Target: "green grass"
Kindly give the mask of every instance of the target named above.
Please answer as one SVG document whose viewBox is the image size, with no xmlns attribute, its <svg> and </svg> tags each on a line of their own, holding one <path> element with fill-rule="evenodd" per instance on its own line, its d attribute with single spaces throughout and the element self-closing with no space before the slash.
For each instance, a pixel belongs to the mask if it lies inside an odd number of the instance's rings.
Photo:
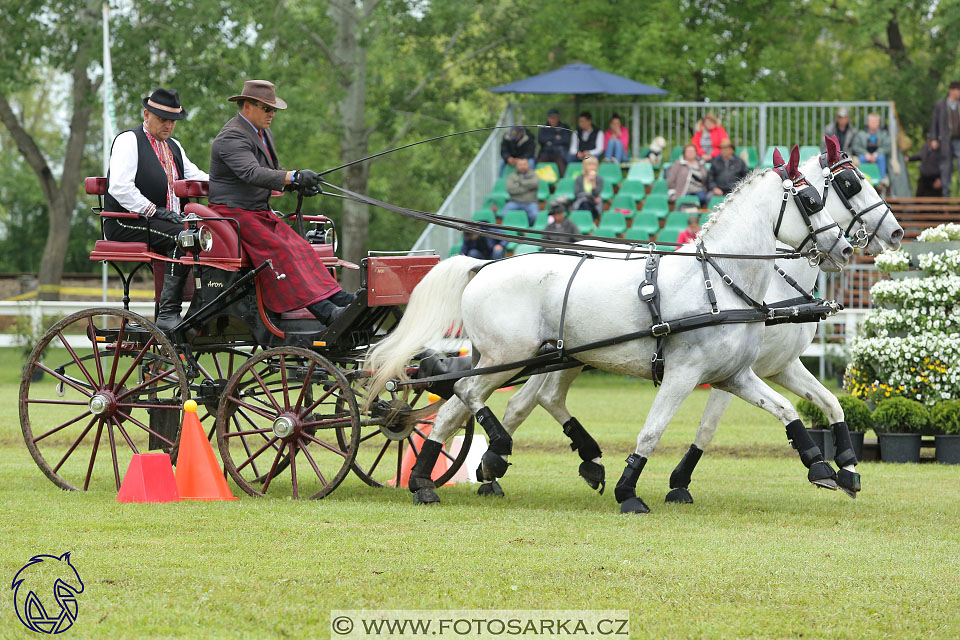
<svg viewBox="0 0 960 640">
<path fill-rule="evenodd" d="M 86 587 L 71 637 L 326 637 L 330 609 L 374 608 L 379 609 L 630 609 L 632 638 L 877 638 L 953 637 L 960 626 L 960 535 L 957 530 L 960 469 L 941 465 L 860 465 L 864 489 L 857 500 L 811 487 L 780 426 L 765 413 L 737 401 L 733 403 L 712 447 L 699 465 L 691 488 L 696 505 L 664 505 L 670 472 L 691 440 L 708 392 L 698 389 L 685 404 L 641 476 L 638 492 L 654 510 L 649 516 L 620 516 L 612 492 L 655 391 L 649 383 L 601 375 L 584 375 L 571 392 L 570 407 L 603 446 L 608 477 L 608 492 L 598 497 L 577 476 L 578 457 L 570 451 L 559 427 L 540 408 L 519 431 L 503 500 L 481 500 L 472 484 L 441 488 L 439 508 L 416 508 L 406 491 L 370 489 L 352 476 L 323 502 L 248 498 L 230 503 L 117 505 L 108 466 L 101 466 L 92 492 L 62 493 L 40 473 L 20 439 L 16 402 L 20 354 L 0 353 L 0 563 L 10 578 L 32 554 L 70 551 Z M 0 637 L 26 637 L 7 599 L 0 616 Z M 498 392 L 489 403 L 499 416 L 510 393 Z"/>
</svg>

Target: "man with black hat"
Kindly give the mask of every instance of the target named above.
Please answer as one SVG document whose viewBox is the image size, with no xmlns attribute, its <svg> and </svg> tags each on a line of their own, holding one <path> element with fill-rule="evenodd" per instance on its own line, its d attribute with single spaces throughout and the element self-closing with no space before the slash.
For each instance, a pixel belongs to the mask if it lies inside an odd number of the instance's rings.
<svg viewBox="0 0 960 640">
<path fill-rule="evenodd" d="M 501 155 L 502 159 L 500 171 L 502 175 L 505 165 L 516 167 L 518 160 L 527 159 L 531 168 L 535 166 L 536 143 L 530 131 L 520 126 L 515 126 L 510 128 L 504 136 L 501 145 Z"/>
<path fill-rule="evenodd" d="M 213 142 L 211 149 L 209 207 L 224 216 L 238 219 L 241 245 L 255 266 L 270 258 L 276 271 L 287 276 L 280 284 L 266 271 L 260 273 L 262 302 L 276 313 L 305 308 L 328 327 L 356 296 L 343 291 L 317 256 L 310 244 L 274 214 L 269 205 L 271 190 L 294 189 L 309 197 L 320 193 L 320 178 L 316 172 L 306 169 L 287 171 L 280 166 L 270 125 L 277 110 L 286 110 L 287 104 L 276 95 L 274 85 L 267 80 L 246 81 L 241 93 L 227 99 L 238 104 L 238 114 L 225 124 Z"/>
<path fill-rule="evenodd" d="M 564 176 L 566 165 L 566 155 L 571 142 L 572 132 L 567 124 L 560 121 L 558 109 L 549 109 L 547 116 L 547 123 L 548 127 L 540 128 L 538 132 L 538 141 L 540 145 L 540 151 L 537 157 L 537 162 L 555 162 L 558 166 L 559 176 Z"/>
<path fill-rule="evenodd" d="M 960 105 L 960 81 L 954 81 L 949 84 L 947 96 L 937 101 L 934 107 L 929 135 L 931 149 L 939 150 L 941 160 L 940 171 L 942 193 L 943 197 L 949 197 L 953 168 L 953 160 L 956 156 L 960 167 Z"/>
<path fill-rule="evenodd" d="M 180 214 L 182 203 L 174 194 L 173 183 L 177 180 L 207 180 L 209 176 L 190 161 L 179 142 L 171 137 L 177 122 L 186 117 L 177 91 L 159 88 L 148 97 L 142 99 L 144 123 L 118 135 L 112 144 L 104 206 L 104 211 L 140 213 L 140 218 L 105 218 L 102 226 L 106 240 L 147 243 L 154 252 L 176 257 L 177 237 L 183 226 Z M 165 276 L 156 323 L 163 330 L 170 330 L 179 323 L 183 288 L 190 268 L 172 263 Z"/>
</svg>

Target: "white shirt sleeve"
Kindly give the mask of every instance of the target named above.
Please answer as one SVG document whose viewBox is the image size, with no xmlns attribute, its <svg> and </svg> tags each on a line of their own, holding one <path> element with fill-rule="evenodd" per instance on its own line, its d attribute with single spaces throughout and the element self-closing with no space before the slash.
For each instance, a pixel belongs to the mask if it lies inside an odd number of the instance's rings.
<svg viewBox="0 0 960 640">
<path fill-rule="evenodd" d="M 170 138 L 170 140 L 176 144 L 180 150 L 184 168 L 184 180 L 209 181 L 209 175 L 198 168 L 187 156 L 181 144 L 177 140 Z"/>
<path fill-rule="evenodd" d="M 575 130 L 571 138 L 571 142 L 569 150 L 569 155 L 574 156 L 579 150 L 579 132 Z"/>
<path fill-rule="evenodd" d="M 123 208 L 131 212 L 143 213 L 154 208 L 153 204 L 138 190 L 134 183 L 138 167 L 138 148 L 136 136 L 132 131 L 127 131 L 120 134 L 115 140 L 113 146 L 109 164 L 110 177 L 109 194 L 114 197 Z"/>
<path fill-rule="evenodd" d="M 597 157 L 604 152 L 604 133 L 598 130 L 596 138 L 596 144 L 594 149 L 590 150 L 590 156 Z"/>
</svg>

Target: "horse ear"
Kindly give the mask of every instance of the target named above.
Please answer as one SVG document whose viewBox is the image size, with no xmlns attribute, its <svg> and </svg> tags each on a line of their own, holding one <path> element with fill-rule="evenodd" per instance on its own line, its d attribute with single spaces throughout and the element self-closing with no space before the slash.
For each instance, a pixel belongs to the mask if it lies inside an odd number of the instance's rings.
<svg viewBox="0 0 960 640">
<path fill-rule="evenodd" d="M 779 150 L 775 148 L 773 155 L 773 165 L 776 167 L 781 166 L 785 164 L 782 155 Z"/>
<path fill-rule="evenodd" d="M 790 158 L 786 168 L 788 176 L 793 179 L 797 177 L 799 173 L 798 171 L 799 165 L 799 149 L 798 145 L 794 145 L 790 153 Z"/>
<path fill-rule="evenodd" d="M 834 136 L 825 136 L 825 145 L 827 153 L 827 159 L 829 164 L 832 165 L 836 163 L 839 159 L 839 144 L 838 139 Z"/>
</svg>

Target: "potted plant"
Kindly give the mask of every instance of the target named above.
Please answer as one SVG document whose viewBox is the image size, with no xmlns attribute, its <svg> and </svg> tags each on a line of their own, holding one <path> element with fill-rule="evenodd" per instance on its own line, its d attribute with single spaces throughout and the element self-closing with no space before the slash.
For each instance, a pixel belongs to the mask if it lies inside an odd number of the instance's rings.
<svg viewBox="0 0 960 640">
<path fill-rule="evenodd" d="M 960 249 L 960 224 L 952 223 L 946 223 L 934 227 L 928 228 L 919 234 L 916 242 L 903 244 L 902 249 L 912 256 L 914 264 L 919 264 L 918 259 L 921 254 L 930 253 L 938 254 L 947 251 Z"/>
<path fill-rule="evenodd" d="M 921 277 L 925 274 L 921 271 L 911 271 L 911 256 L 903 250 L 898 250 L 894 251 L 886 251 L 882 253 L 875 258 L 875 264 L 879 272 L 889 275 L 891 278 L 898 279 L 913 277 Z"/>
<path fill-rule="evenodd" d="M 862 459 L 862 451 L 865 434 L 869 429 L 873 428 L 873 417 L 870 409 L 866 403 L 858 398 L 848 394 L 841 394 L 836 397 L 844 412 L 845 420 L 849 427 L 852 446 L 858 459 Z"/>
<path fill-rule="evenodd" d="M 930 420 L 927 408 L 919 402 L 902 397 L 891 397 L 878 405 L 872 416 L 874 430 L 878 433 L 882 462 L 919 462 L 922 432 L 928 428 Z"/>
<path fill-rule="evenodd" d="M 835 455 L 834 439 L 827 423 L 827 418 L 820 408 L 808 400 L 802 399 L 795 405 L 807 428 L 807 432 L 823 454 L 825 460 L 832 460 Z"/>
<path fill-rule="evenodd" d="M 936 460 L 941 463 L 952 464 L 960 464 L 960 400 L 952 400 L 938 403 L 930 410 L 931 427 L 935 434 Z"/>
</svg>

